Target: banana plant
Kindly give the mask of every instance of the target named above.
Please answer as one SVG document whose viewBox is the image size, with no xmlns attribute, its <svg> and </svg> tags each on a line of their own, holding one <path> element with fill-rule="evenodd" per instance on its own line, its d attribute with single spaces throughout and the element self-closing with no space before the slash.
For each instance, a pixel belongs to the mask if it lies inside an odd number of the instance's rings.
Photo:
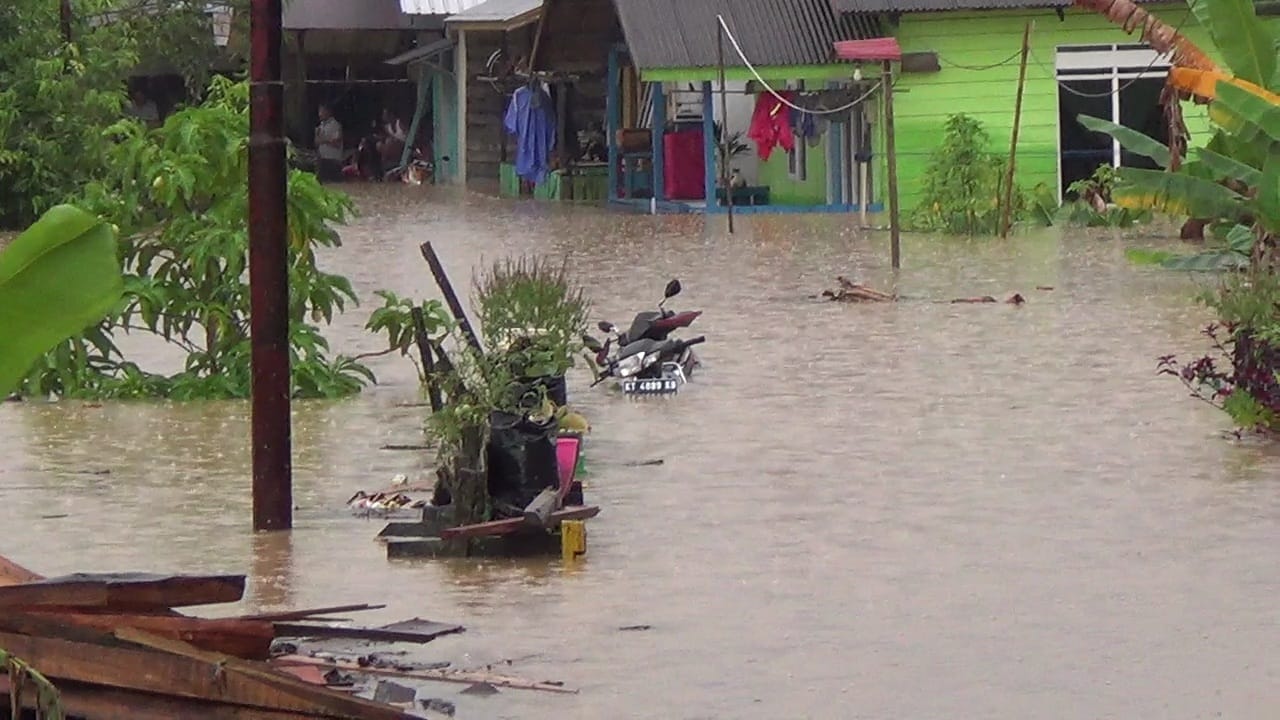
<svg viewBox="0 0 1280 720">
<path fill-rule="evenodd" d="M 1174 215 L 1206 219 L 1223 246 L 1198 255 L 1169 257 L 1162 262 L 1167 267 L 1190 270 L 1236 269 L 1271 261 L 1269 254 L 1280 234 L 1280 94 L 1280 71 L 1276 56 L 1277 39 L 1271 29 L 1257 18 L 1252 0 L 1194 0 L 1190 7 L 1199 22 L 1206 27 L 1228 69 L 1219 68 L 1202 49 L 1130 0 L 1077 0 L 1079 5 L 1096 10 L 1128 30 L 1140 29 L 1142 37 L 1159 52 L 1172 54 L 1174 64 L 1167 83 L 1185 97 L 1209 103 L 1209 114 L 1217 132 L 1205 147 L 1193 149 L 1191 161 L 1178 166 L 1170 148 L 1141 133 L 1104 120 L 1081 116 L 1079 120 L 1088 129 L 1108 133 L 1129 151 L 1152 158 L 1163 170 L 1122 168 L 1111 199 L 1121 207 L 1152 210 Z"/>
<path fill-rule="evenodd" d="M 122 297 L 124 288 L 117 252 L 115 229 L 95 216 L 70 205 L 60 205 L 48 210 L 39 220 L 0 251 L 0 399 L 12 392 L 34 363 L 49 349 L 97 322 L 116 308 Z"/>
</svg>

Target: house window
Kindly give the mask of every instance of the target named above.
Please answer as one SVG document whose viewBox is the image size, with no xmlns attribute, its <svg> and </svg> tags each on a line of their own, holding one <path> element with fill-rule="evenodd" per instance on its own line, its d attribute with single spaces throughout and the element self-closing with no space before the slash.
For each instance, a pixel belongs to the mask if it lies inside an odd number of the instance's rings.
<svg viewBox="0 0 1280 720">
<path fill-rule="evenodd" d="M 803 182 L 807 179 L 807 161 L 806 144 L 803 138 L 797 135 L 794 139 L 794 149 L 788 153 L 788 174 L 791 179 Z M 804 90 L 804 81 L 798 81 L 796 88 L 799 92 Z M 784 108 L 782 112 L 789 112 L 790 108 Z"/>
<path fill-rule="evenodd" d="M 807 146 L 802 137 L 796 137 L 794 148 L 788 155 L 788 174 L 790 178 L 799 181 L 805 181 L 807 178 Z"/>
<path fill-rule="evenodd" d="M 1108 135 L 1089 131 L 1076 121 L 1079 114 L 1102 118 L 1134 129 L 1167 143 L 1167 130 L 1158 101 L 1171 63 L 1169 55 L 1161 55 L 1145 44 L 1114 44 L 1109 45 L 1059 46 L 1056 53 L 1055 68 L 1058 87 L 1059 129 L 1059 195 L 1065 199 L 1066 191 L 1072 183 L 1090 176 L 1101 165 L 1154 168 L 1154 164 L 1147 158 L 1130 153 Z"/>
</svg>

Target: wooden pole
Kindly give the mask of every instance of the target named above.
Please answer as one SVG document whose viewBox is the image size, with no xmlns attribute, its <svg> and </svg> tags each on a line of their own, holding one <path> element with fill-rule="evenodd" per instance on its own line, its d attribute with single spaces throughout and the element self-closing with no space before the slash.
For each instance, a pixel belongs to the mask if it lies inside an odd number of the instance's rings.
<svg viewBox="0 0 1280 720">
<path fill-rule="evenodd" d="M 287 230 L 286 177 L 281 53 L 282 41 L 282 0 L 251 0 L 251 20 L 249 183 L 249 272 L 251 299 L 252 425 L 253 520 L 254 530 L 286 530 L 292 526 L 289 308 Z"/>
<path fill-rule="evenodd" d="M 483 350 L 477 335 L 470 323 L 441 263 L 429 241 L 420 246 L 420 250 L 430 269 L 454 317 L 469 343 L 477 353 L 483 354 Z"/>
<path fill-rule="evenodd" d="M 889 205 L 890 215 L 891 250 L 891 265 L 896 271 L 901 265 L 900 238 L 900 221 L 897 166 L 893 103 L 893 74 L 891 61 L 886 59 L 883 63 L 882 81 L 885 103 L 885 118 Z"/>
<path fill-rule="evenodd" d="M 1012 221 L 1012 206 L 1016 151 L 1017 147 L 1027 64 L 1029 52 L 1029 42 L 1032 29 L 1033 21 L 1028 20 L 1025 25 L 1022 43 L 1019 76 L 1016 92 L 1015 111 L 1011 136 L 1011 147 L 1008 160 L 1003 190 L 1002 211 L 1000 234 L 1002 238 L 1007 237 Z"/>
<path fill-rule="evenodd" d="M 73 30 L 72 32 L 73 18 L 72 6 L 70 0 L 60 0 L 59 5 L 59 11 L 60 29 L 65 43 L 70 44 L 73 40 Z"/>
<path fill-rule="evenodd" d="M 418 346 L 430 402 L 433 413 L 439 413 L 443 408 L 443 403 L 438 383 L 435 377 L 435 365 L 431 346 L 426 328 L 424 314 L 421 307 L 416 306 L 411 309 L 411 315 L 414 327 L 415 342 Z"/>
<path fill-rule="evenodd" d="M 732 192 L 729 183 L 729 170 L 728 166 L 729 154 L 729 139 L 725 61 L 724 54 L 724 40 L 725 30 L 723 17 L 717 15 L 718 58 L 721 110 L 720 152 L 721 170 L 720 174 L 721 184 L 725 197 L 728 221 L 728 232 L 733 235 L 734 229 L 733 204 Z M 708 198 L 709 203 L 714 199 Z"/>
</svg>

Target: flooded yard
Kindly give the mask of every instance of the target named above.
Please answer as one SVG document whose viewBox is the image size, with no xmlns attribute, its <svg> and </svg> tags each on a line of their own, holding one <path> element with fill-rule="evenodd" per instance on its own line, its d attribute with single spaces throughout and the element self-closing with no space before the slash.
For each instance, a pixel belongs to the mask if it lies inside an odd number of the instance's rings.
<svg viewBox="0 0 1280 720">
<path fill-rule="evenodd" d="M 587 499 L 604 510 L 589 526 L 588 559 L 572 568 L 548 561 L 388 561 L 374 537 L 383 523 L 350 517 L 343 503 L 354 491 L 384 486 L 394 474 L 426 475 L 430 457 L 380 447 L 422 441 L 413 365 L 396 356 L 373 362 L 381 384 L 348 401 L 297 403 L 294 412 L 296 529 L 290 536 L 251 533 L 247 403 L 0 404 L 0 553 L 44 573 L 123 570 L 248 572 L 248 599 L 224 612 L 386 601 L 370 621 L 419 616 L 465 624 L 468 632 L 434 641 L 418 654 L 468 667 L 512 659 L 511 672 L 579 687 L 576 697 L 509 691 L 490 697 L 458 696 L 459 686 L 434 685 L 419 694 L 456 700 L 459 718 L 1270 718 L 1280 703 L 1280 658 L 1270 647 L 1280 586 L 1280 449 L 1225 439 L 1226 419 L 1154 371 L 1158 355 L 1201 351 L 1209 312 L 1191 302 L 1196 285 L 1184 275 L 1126 263 L 1121 240 L 1057 228 L 1000 241 L 905 236 L 898 304 L 843 305 L 812 299 L 842 274 L 883 290 L 894 286 L 884 234 L 856 232 L 850 216 L 739 217 L 736 235 L 698 217 L 648 217 L 389 186 L 355 189 L 363 215 L 344 231 L 345 247 L 322 256 L 327 269 L 350 275 L 365 305 L 347 313 L 329 333 L 334 350 L 349 354 L 380 349 L 361 329 L 381 287 L 419 298 L 437 294 L 417 246 L 430 239 L 461 289 L 477 262 L 529 250 L 567 258 L 597 304 L 596 316 L 620 322 L 655 302 L 668 278 L 679 276 L 686 290 L 672 306 L 706 311 L 695 325 L 707 369 L 673 400 L 630 401 L 590 384 L 585 369 L 570 374 L 570 401 L 590 418 Z M 1017 292 L 1027 305 L 955 305 L 930 301 Z"/>
</svg>

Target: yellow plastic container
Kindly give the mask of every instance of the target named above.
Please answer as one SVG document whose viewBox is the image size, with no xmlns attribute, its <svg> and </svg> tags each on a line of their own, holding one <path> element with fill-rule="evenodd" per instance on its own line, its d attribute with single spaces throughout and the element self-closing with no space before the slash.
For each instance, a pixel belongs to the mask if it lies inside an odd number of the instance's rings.
<svg viewBox="0 0 1280 720">
<path fill-rule="evenodd" d="M 586 554 L 586 522 L 581 520 L 566 520 L 561 523 L 560 528 L 562 544 L 562 557 L 564 561 L 572 561 Z"/>
</svg>

